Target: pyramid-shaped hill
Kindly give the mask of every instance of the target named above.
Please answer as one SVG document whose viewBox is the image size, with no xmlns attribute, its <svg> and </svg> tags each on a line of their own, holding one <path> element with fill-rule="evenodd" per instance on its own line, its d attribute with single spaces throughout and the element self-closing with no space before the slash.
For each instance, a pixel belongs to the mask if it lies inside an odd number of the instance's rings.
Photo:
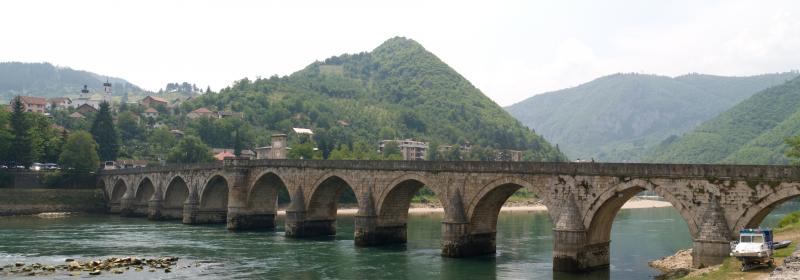
<svg viewBox="0 0 800 280">
<path fill-rule="evenodd" d="M 454 70 L 415 41 L 397 36 L 385 42 L 372 51 L 331 57 L 321 62 L 316 62 L 288 76 L 254 80 L 242 79 L 219 93 L 200 97 L 190 103 L 193 108 L 208 106 L 244 112 L 247 119 L 252 125 L 276 132 L 290 131 L 292 127 L 306 127 L 314 129 L 314 137 L 321 149 L 328 151 L 344 144 L 351 146 L 355 143 L 377 144 L 379 140 L 412 138 L 430 142 L 434 145 L 470 144 L 474 146 L 502 149 L 525 150 L 525 160 L 552 161 L 564 160 L 563 155 L 553 146 L 515 119 Z"/>
</svg>

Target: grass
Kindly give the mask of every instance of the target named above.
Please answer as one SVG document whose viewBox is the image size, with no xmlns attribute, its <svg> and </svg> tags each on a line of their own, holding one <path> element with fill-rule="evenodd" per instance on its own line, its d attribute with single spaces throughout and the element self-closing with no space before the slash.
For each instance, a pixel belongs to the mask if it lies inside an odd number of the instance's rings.
<svg viewBox="0 0 800 280">
<path fill-rule="evenodd" d="M 68 205 L 86 205 L 105 204 L 102 190 L 96 189 L 0 189 L 0 206 L 27 205 L 55 204 Z"/>
</svg>

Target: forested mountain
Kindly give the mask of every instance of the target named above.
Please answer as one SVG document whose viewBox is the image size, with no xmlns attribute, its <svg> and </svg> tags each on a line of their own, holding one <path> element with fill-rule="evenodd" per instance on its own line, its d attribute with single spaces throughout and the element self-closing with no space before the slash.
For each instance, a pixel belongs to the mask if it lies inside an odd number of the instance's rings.
<svg viewBox="0 0 800 280">
<path fill-rule="evenodd" d="M 268 131 L 286 133 L 293 127 L 306 127 L 314 129 L 314 139 L 325 155 L 339 146 L 361 143 L 377 148 L 379 139 L 394 139 L 413 138 L 440 144 L 453 144 L 468 143 L 485 147 L 526 150 L 525 158 L 529 160 L 552 161 L 565 159 L 558 150 L 515 119 L 450 67 L 413 40 L 398 37 L 389 40 L 370 52 L 343 55 L 329 58 L 322 62 L 316 62 L 289 76 L 254 80 L 243 79 L 217 93 L 205 94 L 183 104 L 183 110 L 205 107 L 212 109 L 243 112 L 248 122 L 254 127 Z"/>
<path fill-rule="evenodd" d="M 718 116 L 704 123 L 692 131 L 681 137 L 668 139 L 658 146 L 646 160 L 652 162 L 693 163 L 776 164 L 785 164 L 790 162 L 784 155 L 786 148 L 785 139 L 800 134 L 800 78 L 796 78 L 784 84 L 761 91 Z"/>
<path fill-rule="evenodd" d="M 668 138 L 674 138 L 735 105 L 760 90 L 783 83 L 797 76 L 796 72 L 745 77 L 727 77 L 697 74 L 690 74 L 673 78 L 664 76 L 636 74 L 616 74 L 600 78 L 573 88 L 537 95 L 506 108 L 515 117 L 553 143 L 557 144 L 570 158 L 593 159 L 602 161 L 639 162 L 647 151 Z"/>
<path fill-rule="evenodd" d="M 78 96 L 83 85 L 88 85 L 93 93 L 103 93 L 102 83 L 108 79 L 113 86 L 114 95 L 122 97 L 125 93 L 141 95 L 146 93 L 142 89 L 120 78 L 108 77 L 85 71 L 75 70 L 64 67 L 57 67 L 48 63 L 1 62 L 0 67 L 0 101 L 6 103 L 17 95 L 23 95 L 43 97 Z"/>
</svg>

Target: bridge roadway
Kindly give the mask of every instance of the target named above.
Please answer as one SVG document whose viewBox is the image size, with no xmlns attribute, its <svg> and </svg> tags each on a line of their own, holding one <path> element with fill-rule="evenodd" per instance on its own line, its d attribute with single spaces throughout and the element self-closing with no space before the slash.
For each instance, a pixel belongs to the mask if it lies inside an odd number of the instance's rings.
<svg viewBox="0 0 800 280">
<path fill-rule="evenodd" d="M 410 200 L 423 185 L 437 194 L 445 209 L 442 225 L 442 255 L 446 257 L 464 257 L 495 253 L 496 220 L 502 205 L 517 189 L 525 188 L 536 194 L 547 208 L 553 224 L 553 268 L 557 271 L 586 271 L 608 267 L 611 226 L 615 216 L 625 202 L 643 190 L 651 190 L 672 204 L 684 220 L 693 238 L 693 264 L 697 267 L 718 264 L 729 254 L 729 243 L 742 228 L 758 226 L 769 212 L 784 201 L 800 196 L 800 168 L 792 166 L 702 165 L 593 163 L 473 162 L 403 161 L 333 161 L 227 158 L 221 163 L 182 165 L 100 171 L 97 182 L 107 195 L 110 212 L 128 216 L 146 216 L 151 219 L 181 219 L 185 224 L 226 223 L 229 230 L 274 229 L 279 189 L 287 189 L 291 202 L 286 210 L 285 236 L 298 238 L 334 234 L 338 198 L 346 187 L 356 194 L 359 208 L 355 218 L 355 244 L 360 247 L 406 242 L 406 230 Z"/>
</svg>

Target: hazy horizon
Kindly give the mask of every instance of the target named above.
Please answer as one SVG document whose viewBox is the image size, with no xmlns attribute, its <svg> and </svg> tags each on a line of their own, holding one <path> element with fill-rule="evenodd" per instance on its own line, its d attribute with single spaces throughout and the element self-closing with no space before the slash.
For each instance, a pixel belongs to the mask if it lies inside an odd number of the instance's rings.
<svg viewBox="0 0 800 280">
<path fill-rule="evenodd" d="M 537 94 L 576 86 L 602 76 L 617 73 L 655 74 L 673 77 L 689 73 L 698 73 L 728 76 L 744 76 L 796 70 L 800 62 L 800 27 L 800 7 L 789 1 L 727 1 L 652 3 L 617 1 L 599 3 L 578 1 L 553 3 L 505 2 L 501 4 L 452 1 L 432 3 L 417 1 L 399 3 L 375 3 L 366 1 L 324 2 L 308 1 L 272 2 L 148 1 L 91 1 L 69 2 L 42 0 L 5 2 L 7 15 L 0 19 L 0 24 L 9 27 L 0 41 L 0 61 L 41 62 L 122 78 L 149 90 L 156 91 L 170 82 L 187 82 L 217 90 L 245 77 L 251 78 L 288 75 L 315 61 L 342 54 L 370 51 L 389 38 L 402 36 L 415 40 L 463 75 L 499 105 L 506 106 Z"/>
</svg>

